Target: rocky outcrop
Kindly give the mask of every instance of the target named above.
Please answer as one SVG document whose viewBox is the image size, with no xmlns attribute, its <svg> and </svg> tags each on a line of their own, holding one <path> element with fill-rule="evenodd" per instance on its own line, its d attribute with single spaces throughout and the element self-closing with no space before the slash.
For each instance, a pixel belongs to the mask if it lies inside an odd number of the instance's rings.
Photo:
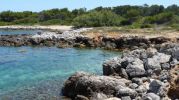
<svg viewBox="0 0 179 100">
<path fill-rule="evenodd" d="M 70 77 L 65 83 L 65 87 L 63 88 L 62 93 L 66 96 L 73 98 L 74 98 L 78 95 L 82 95 L 87 96 L 93 95 L 95 93 L 102 93 L 110 97 L 112 95 L 117 95 L 119 89 L 124 88 L 125 88 L 127 83 L 128 84 L 131 82 L 124 79 L 118 79 L 107 76 L 101 76 L 93 75 L 88 73 L 82 72 L 78 72 Z"/>
<path fill-rule="evenodd" d="M 177 51 L 176 49 L 179 45 L 173 44 L 169 48 L 166 44 L 161 46 L 156 49 L 154 48 L 142 49 L 138 49 L 131 51 L 125 51 L 122 55 L 108 60 L 103 63 L 103 73 L 105 76 L 92 75 L 88 73 L 77 73 L 72 76 L 65 82 L 63 90 L 64 95 L 69 97 L 74 98 L 78 95 L 82 95 L 86 97 L 90 100 L 95 100 L 91 98 L 103 98 L 103 99 L 115 97 L 124 100 L 133 100 L 131 99 L 140 100 L 161 100 L 178 99 L 178 91 L 179 87 L 178 86 L 179 82 L 178 65 L 178 61 L 177 56 L 173 55 Z M 93 94 L 99 94 L 97 96 Z"/>
<path fill-rule="evenodd" d="M 91 28 L 81 28 L 83 29 L 79 29 L 67 31 L 61 33 L 57 32 L 45 32 L 39 33 L 32 35 L 0 35 L 0 46 L 49 46 L 66 47 L 98 47 L 106 49 L 128 49 L 145 48 L 145 49 L 153 45 L 160 44 L 170 41 L 171 41 L 171 39 L 162 37 L 150 38 L 142 37 L 138 36 L 120 37 L 109 37 L 103 36 L 91 37 L 81 33 L 85 32 Z M 174 55 L 178 56 L 175 54 L 174 54 Z"/>
<path fill-rule="evenodd" d="M 155 74 L 153 73 L 157 74 L 161 72 L 166 69 L 170 69 L 170 62 L 172 62 L 171 57 L 171 55 L 166 54 L 157 52 L 157 50 L 153 48 L 149 48 L 146 50 L 143 49 L 139 50 L 139 49 L 126 53 L 125 53 L 120 57 L 115 58 L 104 62 L 103 67 L 103 74 L 106 75 L 118 74 L 119 75 L 122 77 L 126 76 L 131 77 L 129 78 L 138 77 L 149 76 Z M 126 74 L 127 72 L 127 75 Z"/>
</svg>

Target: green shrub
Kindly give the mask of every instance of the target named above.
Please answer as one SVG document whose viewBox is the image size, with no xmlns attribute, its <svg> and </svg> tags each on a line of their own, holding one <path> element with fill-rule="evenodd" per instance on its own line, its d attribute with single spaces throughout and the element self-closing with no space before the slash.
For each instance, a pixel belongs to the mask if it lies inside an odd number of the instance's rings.
<svg viewBox="0 0 179 100">
<path fill-rule="evenodd" d="M 152 28 L 152 25 L 150 24 L 143 24 L 139 27 L 142 28 Z"/>
<path fill-rule="evenodd" d="M 23 18 L 25 19 L 16 20 L 12 23 L 15 24 L 27 24 L 32 25 L 38 23 L 38 19 L 34 18 Z"/>
<path fill-rule="evenodd" d="M 40 23 L 40 24 L 45 25 L 70 25 L 70 22 L 65 20 L 57 19 L 51 19 L 53 20 L 49 20 L 41 22 Z"/>
<path fill-rule="evenodd" d="M 83 27 L 81 26 L 88 27 L 93 27 L 108 26 L 118 26 L 120 25 L 121 17 L 120 17 L 114 13 L 110 11 L 104 10 L 106 11 L 94 11 L 87 14 L 84 14 L 75 18 L 73 21 L 73 25 L 76 27 Z"/>
<path fill-rule="evenodd" d="M 174 18 L 173 13 L 164 12 L 166 13 L 162 13 L 154 16 L 150 16 L 145 18 L 143 23 L 146 24 L 162 24 L 171 22 L 173 18 Z"/>
</svg>

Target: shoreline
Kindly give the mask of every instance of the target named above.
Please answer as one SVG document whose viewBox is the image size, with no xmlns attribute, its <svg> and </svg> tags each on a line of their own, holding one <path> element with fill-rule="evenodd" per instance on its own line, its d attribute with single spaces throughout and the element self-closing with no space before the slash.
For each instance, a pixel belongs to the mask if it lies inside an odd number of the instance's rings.
<svg viewBox="0 0 179 100">
<path fill-rule="evenodd" d="M 73 26 L 69 26 L 55 25 L 48 25 L 44 26 L 40 25 L 31 25 L 33 26 L 29 25 L 10 25 L 6 26 L 0 26 L 0 29 L 5 29 L 9 30 L 7 29 L 16 30 L 21 30 L 19 29 L 26 30 L 45 30 L 54 31 L 58 31 L 62 32 L 72 30 Z"/>
<path fill-rule="evenodd" d="M 113 36 L 113 37 L 105 35 L 99 35 L 92 37 L 89 35 L 84 33 L 92 29 L 90 28 L 80 28 L 82 29 L 71 30 L 58 34 L 55 32 L 46 32 L 38 33 L 34 35 L 29 35 L 25 34 L 21 35 L 0 35 L 0 46 L 55 46 L 61 48 L 69 48 L 73 47 L 84 48 L 88 47 L 93 48 L 97 48 L 97 47 L 110 50 L 121 49 L 123 50 L 128 49 L 128 51 L 123 53 L 121 57 L 115 57 L 104 62 L 103 65 L 103 76 L 95 75 L 85 72 L 80 72 L 76 73 L 67 79 L 62 90 L 64 96 L 66 96 L 76 100 L 93 100 L 97 98 L 103 100 L 111 100 L 108 98 L 112 98 L 116 100 L 129 100 L 133 99 L 140 100 L 146 100 L 155 98 L 155 100 L 159 100 L 162 99 L 167 100 L 174 99 L 178 98 L 177 94 L 175 93 L 179 91 L 178 85 L 179 79 L 179 74 L 176 74 L 179 69 L 178 65 L 179 63 L 179 55 L 178 57 L 179 49 L 179 44 L 178 46 L 179 39 L 178 37 L 172 38 L 164 36 L 153 37 L 135 36 Z"/>
<path fill-rule="evenodd" d="M 177 94 L 179 91 L 179 60 L 178 55 L 179 45 L 174 43 L 162 44 L 157 48 L 137 49 L 130 51 L 122 53 L 122 56 L 118 56 L 108 60 L 103 63 L 103 75 L 96 75 L 86 72 L 78 72 L 70 76 L 66 81 L 62 90 L 63 95 L 71 98 L 77 100 L 134 100 L 174 100 L 179 98 Z"/>
</svg>

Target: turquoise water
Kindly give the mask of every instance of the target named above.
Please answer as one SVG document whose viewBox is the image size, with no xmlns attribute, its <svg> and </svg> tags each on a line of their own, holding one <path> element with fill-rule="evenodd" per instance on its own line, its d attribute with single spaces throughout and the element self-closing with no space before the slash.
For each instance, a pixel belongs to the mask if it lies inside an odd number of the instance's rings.
<svg viewBox="0 0 179 100">
<path fill-rule="evenodd" d="M 8 29 L 10 30 L 0 29 L 0 35 L 7 35 L 20 34 L 34 34 L 41 31 L 42 30 L 12 30 Z"/>
<path fill-rule="evenodd" d="M 52 47 L 34 47 L 36 48 L 30 47 L 0 47 L 0 97 L 4 97 L 5 98 L 9 97 L 14 97 L 16 98 L 12 100 L 19 100 L 24 99 L 31 98 L 31 100 L 34 95 L 34 98 L 43 95 L 43 96 L 48 95 L 49 97 L 52 96 L 59 96 L 61 88 L 65 80 L 71 75 L 77 71 L 85 71 L 97 74 L 102 74 L 102 65 L 103 61 L 112 57 L 119 55 L 121 53 L 117 52 L 108 51 L 97 49 L 81 49 L 69 48 L 63 49 Z"/>
</svg>

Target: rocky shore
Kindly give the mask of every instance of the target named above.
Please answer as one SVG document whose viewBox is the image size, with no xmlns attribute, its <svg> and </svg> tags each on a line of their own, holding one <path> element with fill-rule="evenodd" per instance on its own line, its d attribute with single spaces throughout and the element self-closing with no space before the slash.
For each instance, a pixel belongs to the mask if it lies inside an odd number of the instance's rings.
<svg viewBox="0 0 179 100">
<path fill-rule="evenodd" d="M 174 100 L 179 99 L 179 62 L 179 49 L 178 38 L 173 39 L 168 37 L 154 37 L 132 36 L 125 36 L 111 37 L 103 35 L 99 35 L 94 37 L 89 37 L 88 35 L 82 34 L 86 31 L 91 30 L 91 28 L 81 28 L 83 29 L 70 30 L 62 32 L 40 32 L 34 35 L 29 35 L 25 34 L 21 35 L 0 35 L 0 46 L 55 46 L 61 48 L 71 47 L 75 47 L 84 48 L 84 47 L 97 48 L 97 47 L 106 49 L 115 50 L 115 49 L 124 51 L 121 56 L 116 57 L 108 60 L 103 63 L 103 75 L 96 75 L 85 72 L 78 72 L 73 75 L 65 82 L 62 90 L 62 94 L 67 97 L 71 98 L 74 100 L 170 100 Z"/>
<path fill-rule="evenodd" d="M 0 35 L 0 46 L 56 46 L 61 48 L 70 47 L 81 47 L 79 48 L 88 47 L 92 47 L 94 48 L 99 47 L 101 48 L 114 50 L 115 49 L 128 49 L 145 48 L 145 49 L 154 45 L 165 43 L 170 41 L 174 41 L 170 38 L 164 37 L 151 37 L 151 38 L 140 36 L 127 36 L 111 37 L 103 35 L 96 36 L 94 37 L 90 37 L 84 34 L 81 34 L 84 32 L 93 29 L 91 28 L 82 28 L 80 29 L 72 30 L 61 32 L 50 32 L 46 31 L 44 32 L 40 32 L 34 35 L 29 35 L 25 34 L 19 35 Z"/>
<path fill-rule="evenodd" d="M 124 52 L 121 56 L 113 58 L 108 60 L 103 63 L 103 75 L 101 76 L 92 74 L 85 72 L 78 72 L 73 75 L 65 82 L 64 87 L 62 91 L 63 95 L 71 98 L 77 100 L 171 100 L 175 100 L 179 99 L 179 65 L 178 67 L 179 61 L 179 44 L 163 43 L 165 44 L 159 45 L 155 48 L 139 49 Z"/>
</svg>

